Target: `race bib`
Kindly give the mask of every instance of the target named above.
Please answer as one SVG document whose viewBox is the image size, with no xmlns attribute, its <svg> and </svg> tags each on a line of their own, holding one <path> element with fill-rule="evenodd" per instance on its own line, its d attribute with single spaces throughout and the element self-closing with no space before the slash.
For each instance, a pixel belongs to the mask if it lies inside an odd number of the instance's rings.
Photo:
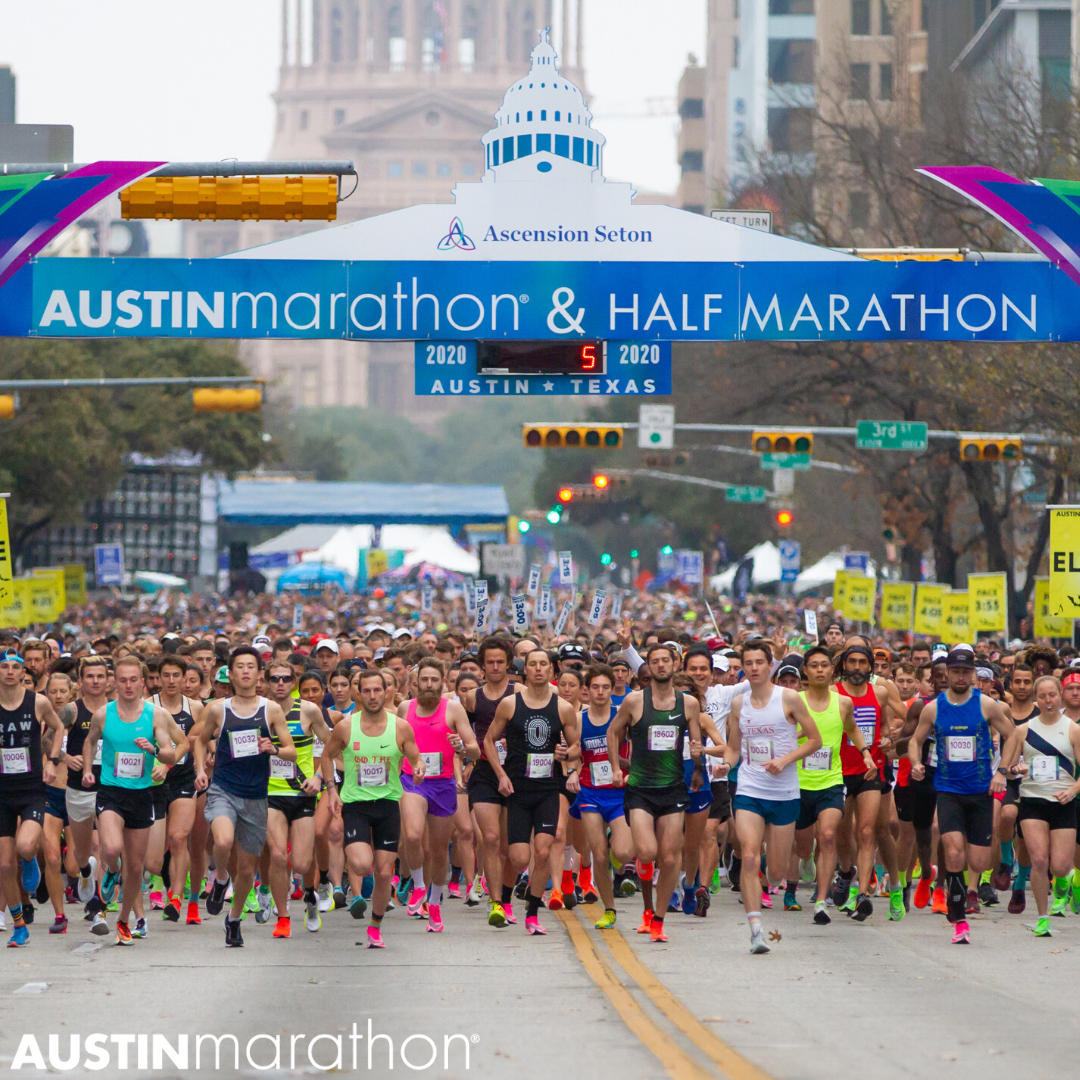
<svg viewBox="0 0 1080 1080">
<path fill-rule="evenodd" d="M 97 744 L 95 754 L 92 765 L 97 766 L 101 766 L 102 764 L 103 740 L 99 740 Z"/>
<path fill-rule="evenodd" d="M 810 771 L 829 771 L 832 764 L 832 747 L 823 747 L 804 758 L 804 769 Z"/>
<path fill-rule="evenodd" d="M 235 759 L 257 756 L 259 752 L 259 729 L 248 729 L 246 730 L 233 730 L 229 731 L 230 738 L 231 756 Z"/>
<path fill-rule="evenodd" d="M 496 744 L 496 748 L 499 762 L 502 766 L 505 764 L 507 757 L 507 748 L 504 742 L 501 741 Z"/>
<path fill-rule="evenodd" d="M 554 759 L 554 754 L 528 753 L 526 775 L 528 779 L 546 779 L 553 777 Z"/>
<path fill-rule="evenodd" d="M 748 764 L 757 765 L 763 765 L 773 759 L 773 741 L 768 739 L 751 739 L 746 741 Z"/>
<path fill-rule="evenodd" d="M 119 779 L 140 779 L 144 777 L 146 757 L 144 753 L 140 752 L 119 752 L 115 754 L 113 770 L 114 776 Z"/>
<path fill-rule="evenodd" d="M 271 767 L 270 772 L 271 778 L 278 779 L 291 780 L 296 778 L 296 763 L 285 760 L 275 755 L 271 755 Z"/>
<path fill-rule="evenodd" d="M 68 734 L 64 734 L 61 746 L 61 753 L 67 753 Z"/>
<path fill-rule="evenodd" d="M 948 736 L 946 750 L 948 762 L 973 762 L 975 758 L 975 738 L 971 736 Z"/>
<path fill-rule="evenodd" d="M 1055 755 L 1037 755 L 1031 758 L 1029 765 L 1029 773 L 1031 781 L 1055 781 L 1059 779 L 1060 773 L 1060 761 Z"/>
<path fill-rule="evenodd" d="M 0 753 L 0 772 L 6 775 L 11 774 L 27 773 L 31 771 L 29 751 L 25 746 L 20 748 L 3 749 Z"/>
<path fill-rule="evenodd" d="M 676 749 L 679 728 L 674 725 L 650 725 L 648 732 L 648 750 L 653 751 L 664 751 Z"/>
<path fill-rule="evenodd" d="M 594 761 L 590 763 L 590 773 L 593 786 L 600 787 L 609 787 L 613 785 L 613 771 L 610 761 L 606 760 Z"/>
<path fill-rule="evenodd" d="M 691 760 L 690 743 L 690 738 L 688 733 L 684 735 L 683 746 L 683 757 L 684 761 Z"/>
<path fill-rule="evenodd" d="M 387 766 L 385 762 L 359 762 L 357 774 L 361 787 L 373 787 L 382 786 L 387 783 Z"/>
<path fill-rule="evenodd" d="M 938 763 L 938 758 L 936 746 L 936 742 L 931 742 L 926 766 L 936 768 Z"/>
<path fill-rule="evenodd" d="M 425 766 L 426 775 L 430 777 L 440 776 L 443 768 L 441 752 L 426 752 L 419 755 Z"/>
<path fill-rule="evenodd" d="M 867 747 L 871 747 L 875 741 L 876 725 L 876 721 L 858 721 L 857 726 Z"/>
<path fill-rule="evenodd" d="M 313 756 L 316 760 L 323 756 L 324 749 L 324 745 L 320 739 L 316 736 L 313 736 L 313 742 L 312 746 Z"/>
</svg>

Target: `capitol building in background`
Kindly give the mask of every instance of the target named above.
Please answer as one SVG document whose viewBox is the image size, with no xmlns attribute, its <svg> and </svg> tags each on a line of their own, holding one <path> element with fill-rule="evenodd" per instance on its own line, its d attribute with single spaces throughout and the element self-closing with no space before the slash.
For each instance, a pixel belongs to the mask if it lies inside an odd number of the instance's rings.
<svg viewBox="0 0 1080 1080">
<path fill-rule="evenodd" d="M 275 94 L 276 120 L 268 157 L 273 160 L 350 159 L 357 169 L 356 190 L 339 205 L 337 223 L 261 222 L 188 222 L 185 227 L 185 256 L 210 258 L 299 234 L 424 203 L 450 203 L 457 182 L 479 182 L 485 170 L 483 140 L 510 84 L 529 71 L 530 57 L 544 27 L 553 26 L 551 41 L 559 56 L 559 73 L 584 91 L 583 0 L 282 0 L 279 86 Z M 411 343 L 373 343 L 338 340 L 296 341 L 245 341 L 240 348 L 253 373 L 270 381 L 270 393 L 303 406 L 338 405 L 368 406 L 430 424 L 447 410 L 442 399 L 413 397 L 413 348 Z M 343 177 L 343 194 L 348 192 L 354 178 Z"/>
</svg>

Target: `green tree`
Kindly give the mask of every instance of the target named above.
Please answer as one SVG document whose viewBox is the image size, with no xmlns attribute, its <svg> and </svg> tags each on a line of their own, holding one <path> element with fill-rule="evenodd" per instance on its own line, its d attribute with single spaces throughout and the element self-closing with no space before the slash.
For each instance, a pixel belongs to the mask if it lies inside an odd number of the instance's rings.
<svg viewBox="0 0 1080 1080">
<path fill-rule="evenodd" d="M 273 449 L 263 438 L 259 414 L 195 414 L 191 402 L 191 388 L 148 387 L 111 390 L 45 389 L 22 391 L 15 419 L 0 424 L 0 485 L 11 494 L 8 509 L 13 556 L 18 557 L 29 539 L 46 527 L 78 522 L 84 502 L 106 496 L 123 472 L 125 455 L 134 452 L 154 456 L 181 449 L 200 454 L 206 467 L 232 476 L 269 458 Z M 246 373 L 233 345 L 208 342 L 128 339 L 113 341 L 60 341 L 0 339 L 0 364 L 8 379 L 237 375 Z"/>
</svg>

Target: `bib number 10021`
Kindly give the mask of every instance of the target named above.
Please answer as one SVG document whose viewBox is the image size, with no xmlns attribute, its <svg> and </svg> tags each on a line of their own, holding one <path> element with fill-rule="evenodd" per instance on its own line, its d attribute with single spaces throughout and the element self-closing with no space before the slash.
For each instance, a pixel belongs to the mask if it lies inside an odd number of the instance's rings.
<svg viewBox="0 0 1080 1080">
<path fill-rule="evenodd" d="M 466 356 L 466 347 L 463 343 L 458 345 L 448 344 L 427 344 L 426 349 L 426 365 L 465 365 L 467 361 Z"/>
</svg>

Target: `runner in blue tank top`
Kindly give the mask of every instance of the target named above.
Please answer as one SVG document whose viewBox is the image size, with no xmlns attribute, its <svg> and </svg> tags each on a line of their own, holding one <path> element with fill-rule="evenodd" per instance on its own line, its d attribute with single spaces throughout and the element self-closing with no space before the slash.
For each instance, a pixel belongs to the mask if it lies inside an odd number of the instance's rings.
<svg viewBox="0 0 1080 1080">
<path fill-rule="evenodd" d="M 917 728 L 908 746 L 912 780 L 923 780 L 922 745 L 933 730 L 937 751 L 935 782 L 939 829 L 945 853 L 948 917 L 954 925 L 953 943 L 965 944 L 970 942 L 970 929 L 965 917 L 968 896 L 964 878 L 965 864 L 975 878 L 989 868 L 993 826 L 993 792 L 1005 790 L 1007 774 L 1019 756 L 1021 743 L 1007 707 L 972 688 L 975 668 L 974 654 L 966 649 L 953 649 L 946 658 L 949 688 L 923 708 Z M 991 728 L 1001 736 L 1001 764 L 993 771 Z"/>
</svg>

